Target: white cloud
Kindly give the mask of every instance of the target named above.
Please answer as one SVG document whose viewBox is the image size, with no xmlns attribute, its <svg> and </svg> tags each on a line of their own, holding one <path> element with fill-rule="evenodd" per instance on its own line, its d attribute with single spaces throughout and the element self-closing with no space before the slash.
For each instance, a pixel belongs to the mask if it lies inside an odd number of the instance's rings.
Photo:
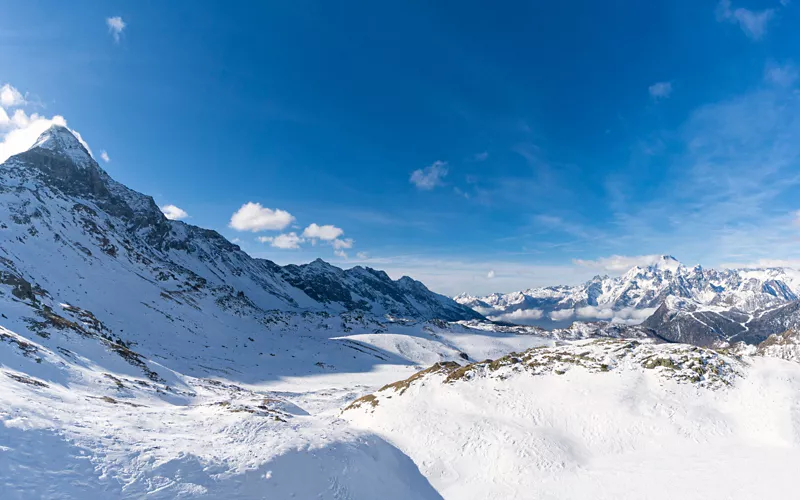
<svg viewBox="0 0 800 500">
<path fill-rule="evenodd" d="M 337 256 L 341 258 L 346 259 L 348 258 L 348 254 L 342 250 L 335 250 L 334 253 Z"/>
<path fill-rule="evenodd" d="M 569 319 L 574 316 L 575 312 L 573 309 L 566 309 L 562 310 L 551 311 L 548 315 L 553 321 L 561 321 Z"/>
<path fill-rule="evenodd" d="M 4 84 L 0 89 L 0 105 L 4 108 L 8 108 L 22 106 L 26 104 L 26 100 L 22 93 L 9 84 Z"/>
<path fill-rule="evenodd" d="M 487 279 L 491 279 L 495 278 L 496 275 L 494 270 L 490 270 L 487 274 Z"/>
<path fill-rule="evenodd" d="M 108 154 L 104 149 L 100 154 L 101 159 L 106 163 L 108 163 L 110 162 L 110 158 Z"/>
<path fill-rule="evenodd" d="M 161 210 L 167 219 L 172 220 L 179 220 L 188 217 L 188 213 L 182 209 L 172 204 L 168 204 L 161 207 Z M 101 155 L 102 158 L 102 152 Z"/>
<path fill-rule="evenodd" d="M 271 243 L 272 247 L 283 249 L 299 249 L 301 243 L 305 242 L 305 240 L 294 232 L 283 234 L 273 237 L 267 237 L 263 236 L 256 239 L 263 243 Z"/>
<path fill-rule="evenodd" d="M 619 310 L 590 306 L 586 306 L 573 309 L 571 308 L 553 311 L 547 314 L 547 319 L 558 322 L 570 320 L 589 322 L 599 320 L 631 325 L 640 323 L 649 317 L 655 312 L 656 308 L 646 308 L 642 309 L 626 308 Z M 485 315 L 489 314 L 489 319 L 496 321 L 504 321 L 514 323 L 535 323 L 545 317 L 544 312 L 538 309 L 529 309 L 525 310 L 518 310 L 508 313 L 491 315 L 491 311 L 477 311 Z"/>
<path fill-rule="evenodd" d="M 510 313 L 500 314 L 501 315 L 488 316 L 488 318 L 494 321 L 503 321 L 512 323 L 521 322 L 528 320 L 540 320 L 543 316 L 543 311 L 536 309 L 529 309 L 525 310 L 517 310 Z M 478 312 L 485 315 L 489 312 L 478 310 Z"/>
<path fill-rule="evenodd" d="M 607 308 L 591 306 L 580 307 L 575 309 L 575 315 L 577 320 L 600 320 L 609 321 L 613 323 L 632 324 L 638 324 L 645 320 L 655 312 L 656 308 L 647 308 L 637 309 L 632 307 L 615 310 Z"/>
<path fill-rule="evenodd" d="M 119 15 L 114 17 L 110 17 L 106 19 L 106 23 L 110 32 L 114 38 L 115 42 L 119 42 L 121 35 L 123 31 L 127 25 Z"/>
<path fill-rule="evenodd" d="M 636 266 L 640 266 L 644 267 L 656 264 L 662 259 L 662 255 L 652 255 L 630 256 L 613 255 L 609 257 L 600 258 L 596 260 L 589 260 L 573 259 L 573 264 L 584 267 L 598 269 L 614 273 L 623 273 Z"/>
<path fill-rule="evenodd" d="M 302 234 L 304 237 L 311 238 L 316 238 L 327 241 L 335 240 L 345 233 L 341 228 L 330 225 L 325 225 L 321 226 L 314 223 L 305 228 Z"/>
<path fill-rule="evenodd" d="M 415 170 L 411 175 L 410 180 L 418 189 L 425 190 L 431 190 L 437 186 L 442 185 L 442 179 L 448 174 L 447 163 L 442 161 L 436 161 L 431 165 L 422 169 Z"/>
<path fill-rule="evenodd" d="M 353 239 L 348 238 L 346 239 L 337 239 L 333 240 L 332 244 L 334 249 L 338 250 L 345 249 L 349 249 L 353 247 L 354 241 Z"/>
<path fill-rule="evenodd" d="M 725 21 L 733 24 L 737 24 L 748 37 L 754 40 L 760 40 L 765 34 L 767 29 L 767 25 L 774 16 L 775 9 L 767 9 L 756 12 L 743 8 L 732 9 L 731 0 L 721 0 L 718 5 L 717 10 L 717 19 L 720 21 Z"/>
<path fill-rule="evenodd" d="M 649 86 L 648 90 L 651 97 L 657 100 L 660 99 L 665 99 L 671 96 L 672 90 L 672 82 L 658 82 Z"/>
<path fill-rule="evenodd" d="M 248 231 L 257 232 L 267 230 L 281 230 L 285 228 L 295 220 L 294 216 L 286 211 L 278 209 L 271 209 L 263 207 L 260 203 L 248 202 L 232 215 L 229 225 L 230 227 L 239 231 Z"/>
<path fill-rule="evenodd" d="M 356 255 L 358 259 L 365 260 L 369 258 L 369 254 L 366 252 L 358 252 Z"/>
<path fill-rule="evenodd" d="M 773 64 L 766 66 L 764 77 L 765 81 L 781 87 L 791 87 L 798 81 L 798 77 L 800 77 L 797 67 L 790 63 L 781 66 Z"/>
</svg>

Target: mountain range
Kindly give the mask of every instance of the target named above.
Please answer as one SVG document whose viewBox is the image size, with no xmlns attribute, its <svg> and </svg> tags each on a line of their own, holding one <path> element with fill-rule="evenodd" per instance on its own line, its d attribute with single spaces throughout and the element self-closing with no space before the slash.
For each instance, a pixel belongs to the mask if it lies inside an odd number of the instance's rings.
<svg viewBox="0 0 800 500">
<path fill-rule="evenodd" d="M 575 321 L 605 321 L 626 325 L 641 325 L 666 340 L 708 346 L 738 342 L 759 343 L 771 335 L 800 325 L 798 297 L 800 293 L 800 272 L 787 268 L 741 269 L 706 269 L 698 265 L 688 268 L 673 257 L 665 255 L 651 265 L 634 267 L 619 277 L 599 276 L 577 286 L 551 286 L 504 294 L 493 294 L 483 297 L 461 294 L 454 299 L 495 321 L 530 324 L 551 328 L 564 326 Z"/>
</svg>

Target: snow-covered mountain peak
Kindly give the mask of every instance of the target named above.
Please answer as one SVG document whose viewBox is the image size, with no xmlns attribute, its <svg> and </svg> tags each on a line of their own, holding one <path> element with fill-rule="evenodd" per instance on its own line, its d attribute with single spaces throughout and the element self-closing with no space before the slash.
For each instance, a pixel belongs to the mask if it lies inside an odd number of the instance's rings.
<svg viewBox="0 0 800 500">
<path fill-rule="evenodd" d="M 81 168 L 86 168 L 97 165 L 92 158 L 87 149 L 75 135 L 65 126 L 54 124 L 41 134 L 30 150 L 36 149 L 49 151 L 50 153 L 68 158 L 77 166 Z"/>
</svg>

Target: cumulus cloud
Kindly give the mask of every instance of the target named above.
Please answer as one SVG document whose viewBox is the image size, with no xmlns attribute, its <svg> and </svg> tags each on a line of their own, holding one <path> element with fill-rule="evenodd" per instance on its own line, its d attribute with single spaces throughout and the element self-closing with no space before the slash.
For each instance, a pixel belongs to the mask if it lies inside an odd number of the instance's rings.
<svg viewBox="0 0 800 500">
<path fill-rule="evenodd" d="M 748 37 L 754 40 L 760 40 L 766 33 L 768 24 L 774 16 L 775 10 L 771 8 L 756 12 L 743 8 L 739 8 L 733 9 L 730 0 L 721 0 L 718 5 L 717 10 L 717 19 L 721 22 L 728 22 L 734 24 L 738 24 L 740 28 Z"/>
<path fill-rule="evenodd" d="M 0 107 L 5 108 L 18 107 L 26 104 L 26 100 L 22 93 L 14 87 L 9 84 L 4 84 L 0 89 Z"/>
<path fill-rule="evenodd" d="M 257 232 L 267 230 L 283 230 L 296 219 L 289 212 L 278 209 L 271 209 L 263 207 L 260 203 L 248 202 L 240 207 L 240 209 L 232 215 L 229 226 L 235 230 Z"/>
<path fill-rule="evenodd" d="M 656 100 L 669 98 L 673 90 L 671 82 L 658 82 L 649 86 L 648 90 L 651 97 Z"/>
<path fill-rule="evenodd" d="M 172 204 L 168 204 L 161 207 L 161 210 L 167 219 L 172 220 L 179 220 L 188 217 L 188 213 L 182 209 Z M 101 155 L 102 158 L 102 152 Z"/>
<path fill-rule="evenodd" d="M 358 252 L 356 255 L 358 259 L 364 260 L 369 258 L 369 254 L 366 252 Z"/>
<path fill-rule="evenodd" d="M 442 179 L 448 174 L 447 163 L 442 161 L 436 161 L 431 165 L 422 169 L 418 169 L 411 173 L 410 182 L 413 184 L 420 190 L 431 190 L 440 185 L 442 185 Z"/>
<path fill-rule="evenodd" d="M 598 269 L 614 273 L 623 273 L 636 266 L 640 266 L 644 267 L 656 264 L 662 259 L 661 255 L 624 256 L 619 255 L 613 255 L 609 257 L 600 258 L 596 260 L 589 260 L 573 259 L 573 263 L 579 266 Z"/>
<path fill-rule="evenodd" d="M 346 259 L 348 258 L 348 255 L 344 250 L 338 249 L 334 251 L 334 253 L 335 255 L 341 258 Z"/>
<path fill-rule="evenodd" d="M 110 158 L 108 154 L 104 149 L 100 154 L 101 159 L 106 163 L 110 162 Z"/>
<path fill-rule="evenodd" d="M 305 240 L 294 232 L 290 232 L 273 237 L 269 237 L 263 236 L 258 238 L 258 241 L 265 243 L 270 243 L 272 247 L 283 249 L 296 249 L 300 248 L 300 244 L 304 242 Z"/>
<path fill-rule="evenodd" d="M 328 241 L 336 240 L 345 233 L 342 229 L 332 225 L 317 225 L 316 223 L 312 223 L 303 231 L 302 235 L 307 238 L 313 238 Z"/>
<path fill-rule="evenodd" d="M 116 43 L 118 43 L 123 32 L 127 25 L 120 16 L 115 16 L 113 17 L 106 18 L 106 23 L 108 27 L 109 31 L 112 35 Z"/>
<path fill-rule="evenodd" d="M 495 272 L 494 270 L 490 270 L 487 274 L 487 279 L 491 279 L 495 278 Z"/>
</svg>

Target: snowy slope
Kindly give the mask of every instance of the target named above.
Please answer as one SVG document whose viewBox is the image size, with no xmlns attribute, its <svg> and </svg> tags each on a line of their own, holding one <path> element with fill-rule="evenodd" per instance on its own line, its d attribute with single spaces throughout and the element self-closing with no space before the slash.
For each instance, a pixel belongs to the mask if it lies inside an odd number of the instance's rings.
<svg viewBox="0 0 800 500">
<path fill-rule="evenodd" d="M 602 339 L 541 348 L 465 367 L 444 363 L 355 401 L 341 414 L 356 427 L 378 434 L 405 451 L 445 499 L 581 499 L 764 498 L 787 499 L 795 497 L 794 474 L 800 450 L 800 364 L 760 357 L 737 358 L 695 347 L 624 340 Z"/>
</svg>

